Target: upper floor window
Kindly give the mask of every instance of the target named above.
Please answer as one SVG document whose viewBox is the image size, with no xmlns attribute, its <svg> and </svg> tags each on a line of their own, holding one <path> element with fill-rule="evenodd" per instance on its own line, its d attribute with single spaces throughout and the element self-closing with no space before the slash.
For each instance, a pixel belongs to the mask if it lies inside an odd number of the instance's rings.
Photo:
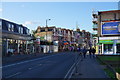
<svg viewBox="0 0 120 80">
<path fill-rule="evenodd" d="M 23 28 L 19 26 L 19 33 L 23 34 Z"/>
<path fill-rule="evenodd" d="M 20 26 L 18 31 L 19 31 L 20 34 L 21 32 L 21 28 Z"/>
<path fill-rule="evenodd" d="M 29 29 L 27 29 L 27 33 L 29 36 Z"/>
<path fill-rule="evenodd" d="M 23 35 L 23 28 L 21 26 L 21 32 Z"/>
<path fill-rule="evenodd" d="M 14 25 L 9 23 L 8 24 L 8 31 L 14 31 Z"/>
<path fill-rule="evenodd" d="M 45 29 L 41 29 L 41 32 L 45 32 Z"/>
<path fill-rule="evenodd" d="M 48 31 L 53 31 L 53 29 L 48 29 Z"/>
<path fill-rule="evenodd" d="M 116 21 L 116 13 L 114 13 L 114 18 Z"/>
<path fill-rule="evenodd" d="M 14 25 L 11 25 L 11 31 L 14 31 Z"/>
<path fill-rule="evenodd" d="M 0 20 L 0 29 L 2 29 L 2 20 Z"/>
<path fill-rule="evenodd" d="M 59 29 L 58 32 L 58 34 L 61 34 L 61 29 Z"/>
</svg>

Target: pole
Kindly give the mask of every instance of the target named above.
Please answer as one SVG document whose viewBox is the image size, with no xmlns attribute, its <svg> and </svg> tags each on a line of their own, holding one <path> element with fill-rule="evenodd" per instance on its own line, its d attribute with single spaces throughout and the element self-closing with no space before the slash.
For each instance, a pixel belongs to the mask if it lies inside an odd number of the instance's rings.
<svg viewBox="0 0 120 80">
<path fill-rule="evenodd" d="M 46 54 L 47 52 L 47 33 L 48 29 L 47 20 L 52 20 L 50 19 L 46 19 Z"/>
<path fill-rule="evenodd" d="M 46 54 L 47 52 L 47 19 L 46 21 Z"/>
</svg>

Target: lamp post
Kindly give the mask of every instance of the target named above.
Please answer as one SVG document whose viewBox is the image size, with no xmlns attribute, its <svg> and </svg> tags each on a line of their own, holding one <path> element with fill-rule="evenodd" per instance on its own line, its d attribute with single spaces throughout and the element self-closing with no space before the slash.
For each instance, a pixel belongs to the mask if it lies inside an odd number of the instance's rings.
<svg viewBox="0 0 120 80">
<path fill-rule="evenodd" d="M 52 19 L 46 19 L 46 54 L 47 52 L 47 34 L 48 28 L 47 30 L 48 27 L 47 22 L 51 20 Z"/>
</svg>

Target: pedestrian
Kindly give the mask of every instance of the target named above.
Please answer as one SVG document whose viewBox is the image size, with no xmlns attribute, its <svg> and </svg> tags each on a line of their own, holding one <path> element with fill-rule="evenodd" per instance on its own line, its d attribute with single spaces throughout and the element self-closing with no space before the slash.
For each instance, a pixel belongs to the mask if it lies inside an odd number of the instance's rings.
<svg viewBox="0 0 120 80">
<path fill-rule="evenodd" d="M 83 51 L 83 55 L 85 59 L 87 51 L 87 50 L 84 46 Z"/>
<path fill-rule="evenodd" d="M 89 53 L 90 58 L 91 58 L 92 52 L 92 48 L 90 46 Z"/>
<path fill-rule="evenodd" d="M 82 56 L 82 50 L 83 49 L 79 48 L 79 55 Z"/>
<path fill-rule="evenodd" d="M 92 47 L 92 52 L 94 58 L 95 56 L 96 50 L 93 48 Z"/>
</svg>

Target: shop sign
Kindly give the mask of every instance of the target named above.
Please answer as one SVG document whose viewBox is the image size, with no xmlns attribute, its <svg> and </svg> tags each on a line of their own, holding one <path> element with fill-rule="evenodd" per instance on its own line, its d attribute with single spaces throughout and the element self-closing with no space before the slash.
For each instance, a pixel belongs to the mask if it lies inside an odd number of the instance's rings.
<svg viewBox="0 0 120 80">
<path fill-rule="evenodd" d="M 120 21 L 116 21 L 118 22 L 102 22 L 101 28 L 102 30 L 101 29 L 102 33 L 100 34 L 105 35 L 120 35 Z"/>
<path fill-rule="evenodd" d="M 100 40 L 99 43 L 113 43 L 115 41 L 111 40 Z"/>
</svg>

